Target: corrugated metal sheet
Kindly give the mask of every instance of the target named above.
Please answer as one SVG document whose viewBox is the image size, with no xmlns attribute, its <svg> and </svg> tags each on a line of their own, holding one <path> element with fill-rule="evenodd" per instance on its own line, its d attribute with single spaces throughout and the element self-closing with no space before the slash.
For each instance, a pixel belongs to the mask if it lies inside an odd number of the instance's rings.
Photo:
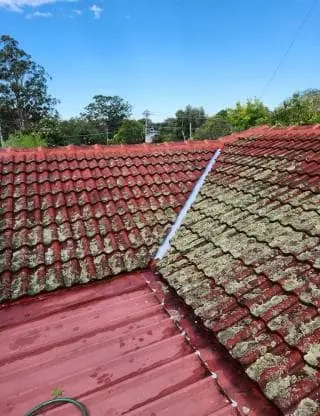
<svg viewBox="0 0 320 416">
<path fill-rule="evenodd" d="M 115 415 L 144 416 L 180 415 L 189 416 L 259 414 L 253 407 L 269 409 L 267 415 L 275 415 L 267 401 L 260 397 L 254 386 L 247 387 L 247 397 L 238 385 L 247 382 L 245 377 L 239 384 L 239 372 L 230 368 L 230 362 L 221 359 L 199 332 L 195 333 L 186 316 L 177 323 L 177 314 L 182 314 L 181 309 L 164 299 L 168 291 L 150 271 L 122 276 L 115 280 L 23 299 L 1 307 L 0 338 L 0 404 L 1 414 L 9 416 L 20 416 L 42 401 L 50 399 L 53 392 L 61 391 L 63 396 L 77 398 L 87 406 L 90 416 Z M 52 415 L 78 415 L 80 411 L 65 405 L 46 413 Z M 232 399 L 240 397 L 241 406 L 236 407 Z M 250 394 L 255 397 L 254 405 L 249 399 Z M 213 377 L 210 366 L 217 368 Z"/>
</svg>

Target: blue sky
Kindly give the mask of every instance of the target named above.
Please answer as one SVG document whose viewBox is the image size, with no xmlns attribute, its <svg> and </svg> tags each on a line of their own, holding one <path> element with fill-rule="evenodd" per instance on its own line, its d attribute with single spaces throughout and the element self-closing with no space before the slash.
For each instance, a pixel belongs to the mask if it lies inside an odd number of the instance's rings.
<svg viewBox="0 0 320 416">
<path fill-rule="evenodd" d="M 44 66 L 53 78 L 49 85 L 51 94 L 61 100 L 59 110 L 62 117 L 76 116 L 90 101 L 94 94 L 119 95 L 127 100 L 133 105 L 133 115 L 139 119 L 146 108 L 152 111 L 154 120 L 160 120 L 173 114 L 178 109 L 187 105 L 204 106 L 209 115 L 250 97 L 260 97 L 268 80 L 288 46 L 314 0 L 89 0 L 68 1 L 42 0 L 0 0 L 0 33 L 9 34 L 17 39 L 25 50 L 31 54 L 36 61 Z M 273 107 L 297 90 L 320 87 L 320 0 L 264 97 L 265 104 Z"/>
</svg>

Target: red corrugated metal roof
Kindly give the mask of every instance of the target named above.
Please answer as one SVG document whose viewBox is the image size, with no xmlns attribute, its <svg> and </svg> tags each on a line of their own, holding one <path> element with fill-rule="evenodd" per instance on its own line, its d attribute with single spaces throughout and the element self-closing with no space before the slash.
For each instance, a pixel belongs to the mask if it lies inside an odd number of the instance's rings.
<svg viewBox="0 0 320 416">
<path fill-rule="evenodd" d="M 185 307 L 152 272 L 140 272 L 119 277 L 109 282 L 99 283 L 18 300 L 1 306 L 0 359 L 0 402 L 1 414 L 8 416 L 21 416 L 34 406 L 50 398 L 53 391 L 62 391 L 63 395 L 79 399 L 88 409 L 90 416 L 114 416 L 118 415 L 141 416 L 175 416 L 179 414 L 186 416 L 276 415 L 277 411 L 261 395 L 258 390 L 221 350 L 215 340 L 198 325 L 194 325 L 194 318 Z M 50 411 L 46 414 L 75 416 L 80 413 L 67 405 Z"/>
<path fill-rule="evenodd" d="M 0 149 L 0 178 L 1 184 L 0 207 L 1 214 L 0 231 L 0 301 L 16 298 L 26 294 L 32 294 L 103 278 L 145 267 L 171 224 L 219 143 L 215 141 L 186 142 L 152 145 L 84 146 L 80 147 L 70 146 L 54 149 L 43 148 L 31 149 Z"/>
<path fill-rule="evenodd" d="M 246 139 L 234 141 L 234 134 L 224 149 L 178 233 L 172 241 L 173 248 L 160 264 L 161 273 L 212 331 L 216 334 L 219 340 L 244 367 L 248 375 L 258 383 L 267 396 L 287 415 L 320 415 L 319 387 L 320 383 L 320 256 L 320 125 L 284 129 L 257 128 L 240 134 Z"/>
</svg>

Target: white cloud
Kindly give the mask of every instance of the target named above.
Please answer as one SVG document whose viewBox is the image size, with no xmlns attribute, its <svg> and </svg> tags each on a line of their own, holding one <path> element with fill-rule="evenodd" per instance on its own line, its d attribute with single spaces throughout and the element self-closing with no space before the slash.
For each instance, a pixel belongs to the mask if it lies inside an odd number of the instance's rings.
<svg viewBox="0 0 320 416">
<path fill-rule="evenodd" d="M 99 19 L 101 16 L 102 11 L 103 13 L 103 8 L 101 8 L 101 7 L 94 4 L 95 5 L 93 5 L 89 8 L 93 13 L 95 19 Z"/>
<path fill-rule="evenodd" d="M 76 9 L 72 11 L 74 12 L 73 13 L 80 16 L 81 15 L 83 11 L 80 9 Z"/>
<path fill-rule="evenodd" d="M 27 14 L 25 17 L 27 18 L 25 19 L 40 18 L 49 18 L 53 17 L 53 14 L 48 12 L 44 13 L 45 12 L 35 11 L 37 12 Z"/>
<path fill-rule="evenodd" d="M 16 12 L 23 12 L 24 7 L 38 7 L 46 4 L 55 3 L 58 1 L 75 1 L 73 0 L 0 0 L 0 8 L 3 7 L 11 11 Z"/>
</svg>

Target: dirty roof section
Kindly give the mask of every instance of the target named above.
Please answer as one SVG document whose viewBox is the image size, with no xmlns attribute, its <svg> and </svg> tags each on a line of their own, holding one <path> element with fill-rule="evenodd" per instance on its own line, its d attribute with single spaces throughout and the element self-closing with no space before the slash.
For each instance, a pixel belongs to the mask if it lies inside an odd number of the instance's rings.
<svg viewBox="0 0 320 416">
<path fill-rule="evenodd" d="M 320 318 L 319 314 L 320 298 L 320 203 L 320 127 L 316 126 L 285 129 L 273 129 L 261 128 L 249 137 L 226 145 L 213 170 L 209 175 L 196 200 L 171 244 L 171 249 L 158 266 L 163 276 L 228 350 L 231 355 L 241 363 L 249 376 L 259 384 L 265 395 L 275 403 L 285 415 L 320 415 L 319 393 L 320 383 Z"/>
<path fill-rule="evenodd" d="M 40 292 L 90 281 L 145 267 L 158 246 L 212 155 L 218 142 L 205 141 L 200 142 L 151 145 L 135 145 L 66 147 L 54 149 L 41 148 L 28 150 L 4 149 L 0 150 L 0 176 L 1 184 L 0 207 L 1 212 L 0 229 L 0 302 L 27 294 L 32 295 Z"/>
<path fill-rule="evenodd" d="M 205 416 L 209 415 L 226 416 L 246 415 L 257 416 L 274 416 L 279 413 L 260 395 L 259 391 L 245 375 L 233 369 L 229 361 L 224 359 L 208 338 L 203 336 L 199 328 L 194 327 L 184 308 L 169 295 L 168 291 L 152 272 L 140 272 L 121 276 L 111 281 L 103 282 L 23 299 L 0 307 L 2 317 L 0 339 L 0 406 L 5 416 L 21 416 L 33 407 L 55 394 L 76 398 L 86 406 L 90 415 L 164 416 L 168 415 Z M 54 416 L 62 415 L 77 416 L 80 411 L 65 405 L 45 413 Z M 240 377 L 244 381 L 239 385 Z"/>
</svg>

